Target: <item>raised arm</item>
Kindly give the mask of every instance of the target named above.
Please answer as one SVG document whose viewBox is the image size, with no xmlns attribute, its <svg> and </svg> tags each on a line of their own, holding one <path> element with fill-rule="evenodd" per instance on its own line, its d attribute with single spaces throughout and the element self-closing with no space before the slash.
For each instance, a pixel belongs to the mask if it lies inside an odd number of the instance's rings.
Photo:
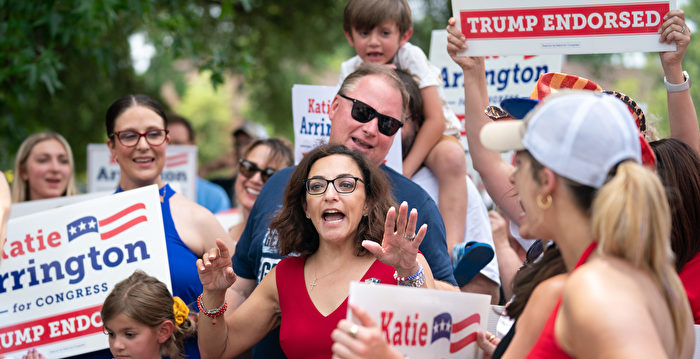
<svg viewBox="0 0 700 359">
<path fill-rule="evenodd" d="M 685 16 L 683 10 L 672 10 L 664 16 L 664 22 L 659 30 L 660 36 L 659 41 L 671 44 L 675 42 L 678 50 L 659 53 L 666 82 L 670 84 L 683 84 L 691 80 L 685 78 L 682 68 L 682 61 L 689 44 L 691 36 L 690 31 L 685 22 Z M 700 131 L 698 127 L 697 116 L 689 88 L 680 87 L 672 85 L 667 91 L 667 97 L 668 115 L 671 137 L 679 139 L 693 148 L 700 155 Z"/>
<path fill-rule="evenodd" d="M 230 314 L 225 316 L 220 311 L 226 311 L 227 290 L 236 280 L 227 246 L 221 241 L 216 240 L 217 247 L 208 251 L 196 263 L 203 288 L 202 296 L 197 299 L 202 308 L 198 317 L 198 343 L 200 352 L 203 358 L 232 358 L 256 344 L 271 330 L 280 324 L 279 300 L 276 285 L 276 270 L 272 270 L 252 293 L 249 298 Z M 204 311 L 216 312 L 208 315 Z"/>
<path fill-rule="evenodd" d="M 499 153 L 485 148 L 480 142 L 479 135 L 482 127 L 491 121 L 484 112 L 489 103 L 485 75 L 484 59 L 480 57 L 457 56 L 457 53 L 467 50 L 466 39 L 456 26 L 455 18 L 450 18 L 447 25 L 448 37 L 447 50 L 451 57 L 462 69 L 464 73 L 465 107 L 465 128 L 471 157 L 475 168 L 481 176 L 487 191 L 495 202 L 511 220 L 519 224 L 518 215 L 522 211 L 514 194 L 512 185 L 509 179 L 514 168 L 502 159 Z"/>
</svg>

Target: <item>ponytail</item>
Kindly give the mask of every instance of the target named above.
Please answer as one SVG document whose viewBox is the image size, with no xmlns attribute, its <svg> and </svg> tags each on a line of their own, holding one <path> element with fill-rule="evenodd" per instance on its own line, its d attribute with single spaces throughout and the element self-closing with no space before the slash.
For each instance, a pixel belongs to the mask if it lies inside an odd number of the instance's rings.
<svg viewBox="0 0 700 359">
<path fill-rule="evenodd" d="M 637 268 L 650 273 L 653 279 L 662 290 L 673 320 L 676 338 L 676 347 L 680 354 L 689 319 L 687 315 L 690 311 L 685 292 L 674 268 L 674 256 L 670 246 L 671 220 L 668 202 L 661 182 L 656 175 L 633 161 L 625 161 L 620 164 L 611 179 L 600 189 L 593 203 L 592 217 L 593 233 L 599 242 L 597 250 L 602 253 L 620 258 Z"/>
</svg>

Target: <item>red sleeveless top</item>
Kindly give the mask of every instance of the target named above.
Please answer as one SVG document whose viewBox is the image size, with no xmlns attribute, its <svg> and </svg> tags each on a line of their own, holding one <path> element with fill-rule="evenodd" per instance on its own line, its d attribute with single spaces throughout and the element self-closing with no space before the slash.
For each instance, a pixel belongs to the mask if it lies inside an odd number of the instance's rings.
<svg viewBox="0 0 700 359">
<path fill-rule="evenodd" d="M 561 304 L 562 299 L 560 298 L 544 326 L 536 343 L 526 357 L 528 359 L 575 359 L 563 350 L 560 346 L 555 335 L 555 323 L 557 314 Z M 586 249 L 581 256 L 573 270 L 579 267 L 586 262 L 588 258 L 597 245 L 597 242 L 593 241 Z"/>
<path fill-rule="evenodd" d="M 280 345 L 288 358 L 330 358 L 332 354 L 331 347 L 333 343 L 330 333 L 336 328 L 339 321 L 347 316 L 347 296 L 340 306 L 327 316 L 323 316 L 317 309 L 313 303 L 306 288 L 304 272 L 305 257 L 286 257 L 276 267 L 276 282 L 278 291 L 281 314 L 280 337 Z M 365 281 L 371 278 L 376 279 L 383 284 L 397 284 L 393 276 L 395 269 L 376 259 L 360 281 Z"/>
</svg>

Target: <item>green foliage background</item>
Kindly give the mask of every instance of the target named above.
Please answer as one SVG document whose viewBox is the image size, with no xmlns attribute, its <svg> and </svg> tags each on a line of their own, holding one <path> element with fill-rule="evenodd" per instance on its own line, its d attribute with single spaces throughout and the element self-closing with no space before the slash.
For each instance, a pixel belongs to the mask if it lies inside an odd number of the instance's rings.
<svg viewBox="0 0 700 359">
<path fill-rule="evenodd" d="M 342 9 L 345 1 L 322 0 L 314 1 L 289 0 L 279 1 L 244 0 L 200 1 L 161 0 L 112 0 L 16 1 L 0 0 L 0 169 L 11 169 L 15 151 L 26 136 L 36 131 L 50 129 L 63 134 L 73 146 L 78 172 L 85 171 L 86 143 L 105 141 L 103 120 L 106 109 L 113 100 L 129 93 L 145 93 L 160 99 L 160 85 L 172 81 L 179 95 L 186 96 L 184 74 L 173 66 L 176 60 L 186 60 L 192 68 L 206 71 L 209 84 L 218 87 L 230 73 L 243 75 L 252 120 L 268 125 L 274 134 L 291 137 L 291 84 L 308 82 L 315 69 L 322 66 L 337 46 L 346 46 L 342 31 Z M 142 30 L 157 50 L 149 71 L 140 76 L 134 74 L 127 37 Z M 202 125 L 204 137 L 227 136 L 217 126 Z M 210 118 L 210 112 L 193 112 L 190 119 Z"/>
</svg>

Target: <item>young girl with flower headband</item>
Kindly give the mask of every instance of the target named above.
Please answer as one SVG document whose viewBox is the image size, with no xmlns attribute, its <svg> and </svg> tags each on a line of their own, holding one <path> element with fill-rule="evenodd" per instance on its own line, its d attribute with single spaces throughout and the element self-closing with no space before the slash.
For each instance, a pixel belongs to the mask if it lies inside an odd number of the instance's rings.
<svg viewBox="0 0 700 359">
<path fill-rule="evenodd" d="M 175 358 L 182 357 L 183 349 L 183 339 L 192 335 L 196 330 L 194 319 L 189 317 L 189 307 L 178 297 L 173 297 L 164 283 L 153 277 L 137 269 L 131 276 L 117 284 L 105 300 L 101 312 L 105 332 L 109 337 L 110 352 L 117 358 L 129 357 L 133 359 L 149 359 L 166 357 Z"/>
</svg>

